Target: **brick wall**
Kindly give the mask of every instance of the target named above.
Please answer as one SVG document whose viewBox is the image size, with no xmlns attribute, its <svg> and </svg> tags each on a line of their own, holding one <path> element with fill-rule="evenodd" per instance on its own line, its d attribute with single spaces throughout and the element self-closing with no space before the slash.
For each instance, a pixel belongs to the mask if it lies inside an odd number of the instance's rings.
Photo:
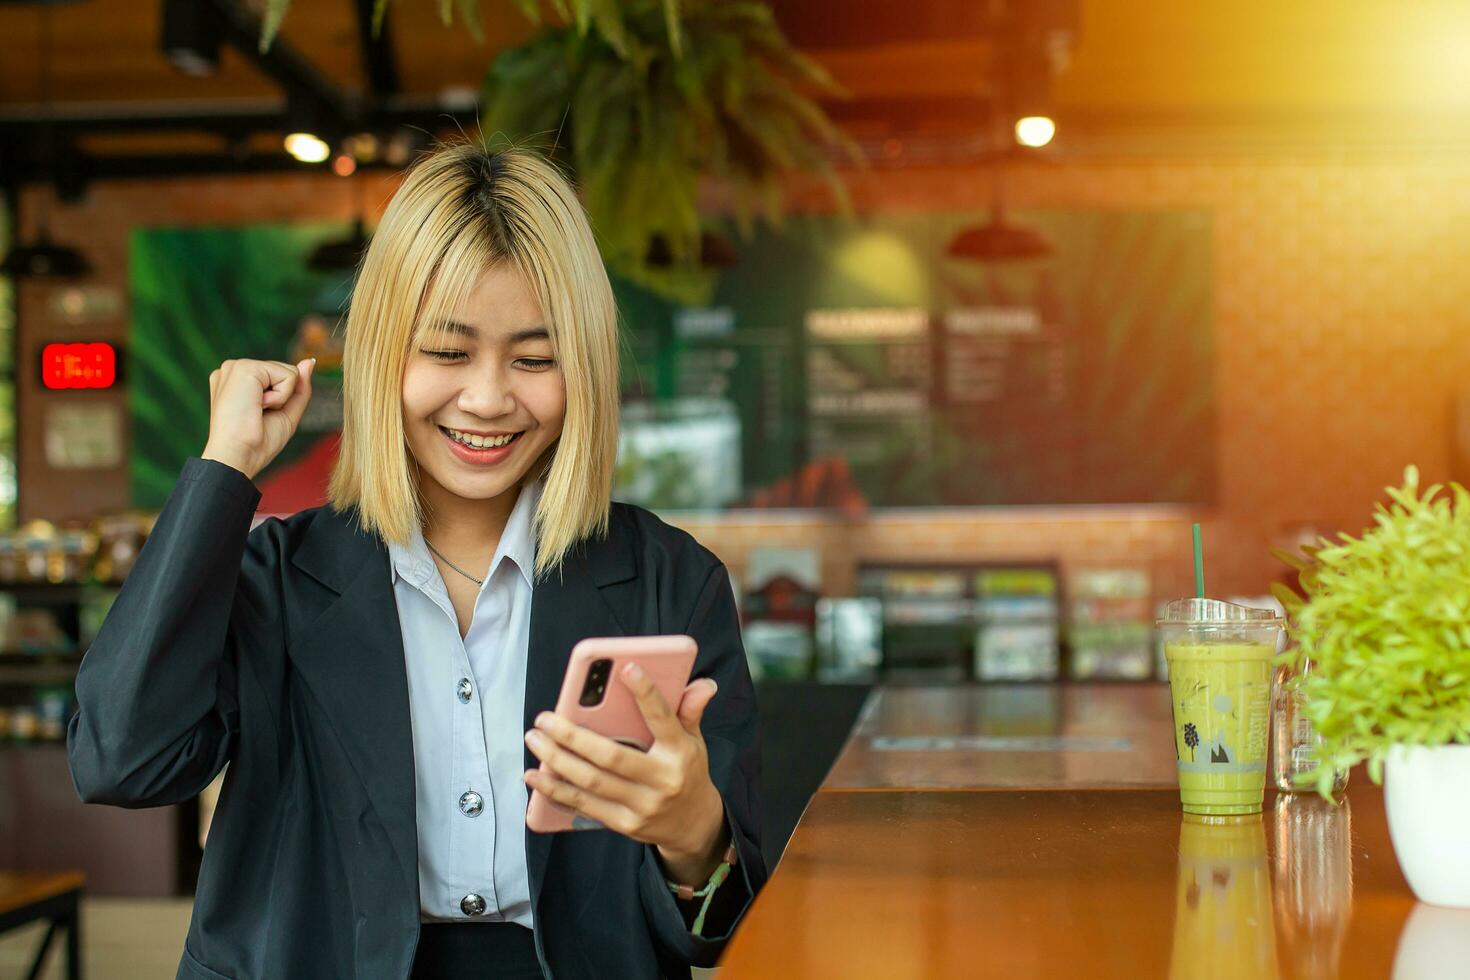
<svg viewBox="0 0 1470 980">
<path fill-rule="evenodd" d="M 1220 499 L 1216 507 L 1059 508 L 882 513 L 854 525 L 813 515 L 779 513 L 677 518 L 741 573 L 750 550 L 763 544 L 820 547 L 826 591 L 845 592 L 860 561 L 1059 558 L 1067 567 L 1124 561 L 1149 567 L 1161 596 L 1191 589 L 1188 524 L 1205 523 L 1212 592 L 1257 592 L 1278 572 L 1268 547 L 1289 542 L 1302 528 L 1362 528 L 1382 487 L 1414 461 L 1434 480 L 1453 471 L 1453 406 L 1470 384 L 1470 278 L 1462 269 L 1470 250 L 1470 162 L 1383 158 L 1371 160 L 1277 159 L 1115 160 L 1025 167 L 1007 177 L 1007 198 L 1013 207 L 1200 208 L 1212 211 Z M 346 183 L 333 178 L 291 176 L 119 183 L 95 186 L 84 203 L 58 211 L 52 229 L 64 240 L 84 244 L 103 278 L 126 285 L 126 233 L 134 225 L 264 222 L 347 217 L 351 207 Z M 32 368 L 40 342 L 73 335 L 48 322 L 38 286 L 20 295 L 21 427 L 21 517 L 81 516 L 127 503 L 126 472 L 74 475 L 47 472 L 40 446 L 44 406 L 63 395 L 38 392 Z M 980 208 L 990 201 L 989 176 L 979 170 L 876 171 L 852 176 L 854 199 L 862 209 Z M 371 178 L 373 202 L 385 200 L 392 181 Z M 803 193 L 804 206 L 820 207 L 821 193 Z M 121 340 L 125 322 L 106 328 Z"/>
</svg>

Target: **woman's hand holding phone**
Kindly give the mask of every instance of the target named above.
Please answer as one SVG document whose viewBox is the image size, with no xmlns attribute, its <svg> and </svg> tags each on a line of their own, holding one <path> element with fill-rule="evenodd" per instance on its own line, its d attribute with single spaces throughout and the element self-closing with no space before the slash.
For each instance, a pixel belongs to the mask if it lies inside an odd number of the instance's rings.
<svg viewBox="0 0 1470 980">
<path fill-rule="evenodd" d="M 233 467 L 252 479 L 279 454 L 296 430 L 311 396 L 311 378 L 316 359 L 304 360 L 294 365 L 281 362 L 240 359 L 224 361 L 209 377 L 211 408 L 209 437 L 200 458 L 212 459 Z"/>
<path fill-rule="evenodd" d="M 542 712 L 525 738 L 528 746 L 548 771 L 533 769 L 525 772 L 524 782 L 550 799 L 633 839 L 656 846 L 669 878 L 698 886 L 713 872 L 728 842 L 722 801 L 709 775 L 707 749 L 699 728 L 703 713 L 716 692 L 716 682 L 707 678 L 692 681 L 685 687 L 677 710 L 672 709 L 638 665 L 628 662 L 618 673 L 618 679 L 630 690 L 655 740 L 645 753 L 575 724 L 553 712 Z"/>
</svg>

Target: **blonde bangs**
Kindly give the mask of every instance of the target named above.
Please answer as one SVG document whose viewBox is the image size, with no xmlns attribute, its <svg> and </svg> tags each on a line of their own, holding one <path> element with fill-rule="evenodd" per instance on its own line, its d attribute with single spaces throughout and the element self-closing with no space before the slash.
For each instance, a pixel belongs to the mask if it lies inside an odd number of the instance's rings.
<svg viewBox="0 0 1470 980">
<path fill-rule="evenodd" d="M 402 376 L 412 349 L 440 343 L 445 325 L 466 300 L 485 271 L 501 260 L 511 262 L 538 297 L 567 392 L 562 436 L 526 475 L 543 480 L 543 488 L 535 519 L 538 577 L 558 567 L 580 540 L 606 533 L 618 436 L 618 344 L 615 302 L 586 214 L 567 180 L 547 161 L 520 149 L 494 153 L 470 143 L 440 149 L 415 166 L 388 206 L 362 264 L 348 316 L 344 356 L 344 415 L 341 447 L 327 495 L 334 510 L 356 508 L 361 525 L 384 540 L 404 543 L 429 515 L 417 487 L 402 414 Z"/>
</svg>

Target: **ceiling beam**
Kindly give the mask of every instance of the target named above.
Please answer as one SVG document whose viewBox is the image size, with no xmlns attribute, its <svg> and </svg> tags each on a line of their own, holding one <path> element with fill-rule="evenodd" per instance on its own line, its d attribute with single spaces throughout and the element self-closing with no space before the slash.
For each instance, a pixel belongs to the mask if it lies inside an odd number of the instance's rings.
<svg viewBox="0 0 1470 980">
<path fill-rule="evenodd" d="M 322 115 L 322 125 L 349 130 L 357 125 L 363 108 L 350 95 L 323 73 L 279 35 L 264 53 L 260 49 L 262 24 L 259 18 L 245 9 L 235 0 L 201 0 L 210 3 L 219 16 L 225 41 L 234 47 L 259 70 L 281 86 L 288 100 L 301 103 L 304 109 Z"/>
<path fill-rule="evenodd" d="M 231 176 L 261 173 L 298 173 L 331 174 L 320 165 L 302 163 L 284 154 L 257 154 L 241 156 L 222 154 L 182 154 L 93 156 L 85 158 L 82 163 L 89 180 L 117 180 L 212 176 Z M 362 164 L 357 172 L 374 169 L 389 170 L 402 169 L 384 164 Z"/>
<path fill-rule="evenodd" d="M 201 131 L 233 135 L 255 131 L 279 132 L 287 119 L 287 104 L 275 99 L 225 102 L 97 103 L 54 107 L 44 114 L 38 106 L 17 106 L 0 113 L 0 153 L 18 138 L 31 138 L 48 118 L 55 132 L 82 135 L 113 133 Z M 399 98 L 363 110 L 359 116 L 359 129 L 373 129 L 406 124 L 441 128 L 476 119 L 473 103 L 426 98 Z"/>
<path fill-rule="evenodd" d="M 373 35 L 372 25 L 375 0 L 353 0 L 355 8 L 363 70 L 371 92 L 375 99 L 379 100 L 398 94 L 401 88 L 392 41 L 391 24 L 385 13 L 378 36 Z"/>
<path fill-rule="evenodd" d="M 53 122 L 59 143 L 68 148 L 49 164 L 36 151 L 39 120 L 0 117 L 0 182 L 31 183 L 64 179 L 75 194 L 88 180 L 318 170 L 320 165 L 301 164 L 284 154 L 261 155 L 248 153 L 88 154 L 73 145 L 82 136 L 112 133 L 201 132 L 219 135 L 237 142 L 256 132 L 284 133 L 289 118 L 283 108 L 222 114 L 200 111 L 149 116 L 97 115 L 91 117 L 73 114 Z M 366 112 L 359 120 L 361 130 L 387 137 L 396 130 L 406 128 L 433 135 L 449 129 L 470 130 L 477 124 L 475 107 L 424 107 L 385 108 Z"/>
</svg>

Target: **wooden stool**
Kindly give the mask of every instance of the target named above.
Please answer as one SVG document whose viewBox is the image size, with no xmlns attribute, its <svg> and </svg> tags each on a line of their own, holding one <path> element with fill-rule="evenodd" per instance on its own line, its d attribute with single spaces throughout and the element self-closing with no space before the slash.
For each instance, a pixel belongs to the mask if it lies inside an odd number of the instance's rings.
<svg viewBox="0 0 1470 980">
<path fill-rule="evenodd" d="M 67 933 L 67 980 L 81 980 L 79 921 L 79 902 L 84 882 L 83 875 L 77 872 L 48 873 L 40 872 L 0 872 L 0 934 L 42 918 L 49 921 L 49 927 L 41 943 L 27 979 L 37 980 L 49 948 L 58 928 L 65 928 Z"/>
</svg>

